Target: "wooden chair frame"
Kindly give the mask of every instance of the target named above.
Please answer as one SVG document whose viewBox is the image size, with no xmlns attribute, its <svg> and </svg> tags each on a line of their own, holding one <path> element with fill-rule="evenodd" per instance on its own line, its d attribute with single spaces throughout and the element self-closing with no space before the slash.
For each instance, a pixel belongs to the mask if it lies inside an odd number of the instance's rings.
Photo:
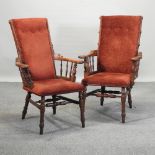
<svg viewBox="0 0 155 155">
<path fill-rule="evenodd" d="M 41 99 L 37 101 L 32 100 L 31 97 L 32 93 L 30 92 L 28 92 L 25 100 L 25 105 L 23 109 L 22 115 L 22 119 L 25 119 L 25 115 L 26 116 L 29 103 L 30 103 L 36 107 L 40 110 L 40 125 L 39 123 L 40 131 L 41 136 L 43 133 L 44 123 L 44 119 L 45 107 L 52 107 L 53 109 L 53 113 L 55 116 L 56 112 L 56 107 L 59 105 L 65 105 L 69 103 L 71 103 L 78 104 L 80 108 L 80 114 L 82 126 L 83 129 L 85 126 L 85 118 L 84 114 L 85 110 L 85 89 L 81 91 L 75 91 L 79 93 L 79 101 L 65 97 L 60 94 L 56 94 L 48 95 L 48 97 L 50 96 L 53 98 L 49 98 L 45 99 L 45 96 L 40 96 Z M 82 64 L 83 62 L 84 61 L 80 60 L 69 58 L 64 57 L 60 55 L 61 54 L 55 55 L 53 53 L 53 60 L 55 61 L 59 61 L 60 63 L 60 75 L 56 76 L 56 78 L 59 78 L 70 81 L 75 82 L 76 78 L 76 72 L 77 64 Z M 22 62 L 24 62 L 21 50 L 18 44 L 17 38 L 16 35 L 12 22 L 12 20 L 9 21 L 12 30 L 15 42 L 17 48 L 18 58 L 16 58 L 15 64 L 19 69 L 21 76 L 23 84 L 23 86 L 29 88 L 33 88 L 34 86 L 33 79 L 32 81 L 31 75 L 29 69 L 29 65 L 24 63 Z M 63 62 L 66 62 L 66 67 L 65 76 L 63 76 Z M 52 43 L 51 44 L 51 51 L 54 51 Z M 69 70 L 69 67 L 69 63 L 71 63 L 71 66 Z M 54 63 L 52 60 L 51 61 L 51 63 Z M 48 29 L 48 24 L 47 27 Z M 68 92 L 71 93 L 73 92 Z"/>
<path fill-rule="evenodd" d="M 103 106 L 104 98 L 121 98 L 121 109 L 122 123 L 125 123 L 125 115 L 126 117 L 125 106 L 126 98 L 128 95 L 128 99 L 129 107 L 132 108 L 132 101 L 131 94 L 131 90 L 134 84 L 134 80 L 138 77 L 138 73 L 140 61 L 141 58 L 142 60 L 142 52 L 139 52 L 137 56 L 132 58 L 131 60 L 132 64 L 131 85 L 128 87 L 127 88 L 123 87 L 122 86 L 121 91 L 116 91 L 106 90 L 106 88 L 105 86 L 101 86 L 101 89 L 97 89 L 90 92 L 86 93 L 86 97 L 93 95 L 92 96 L 100 97 L 100 105 Z M 84 77 L 86 77 L 93 74 L 100 72 L 99 69 L 97 71 L 94 70 L 95 66 L 94 65 L 94 57 L 97 56 L 98 50 L 92 50 L 86 55 L 79 56 L 79 58 L 84 60 Z M 99 66 L 97 67 L 99 68 Z"/>
</svg>

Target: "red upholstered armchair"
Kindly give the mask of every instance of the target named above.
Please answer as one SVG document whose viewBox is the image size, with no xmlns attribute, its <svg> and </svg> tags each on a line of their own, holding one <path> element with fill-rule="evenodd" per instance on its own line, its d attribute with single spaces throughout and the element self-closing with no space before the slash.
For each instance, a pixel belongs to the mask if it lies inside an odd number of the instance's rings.
<svg viewBox="0 0 155 155">
<path fill-rule="evenodd" d="M 122 123 L 125 123 L 125 108 L 126 96 L 128 96 L 129 107 L 132 108 L 131 90 L 134 84 L 134 81 L 138 75 L 139 63 L 142 56 L 142 52 L 138 52 L 141 30 L 142 16 L 100 16 L 100 27 L 99 40 L 98 49 L 91 51 L 88 55 L 80 56 L 78 57 L 84 60 L 84 78 L 82 81 L 85 86 L 90 85 L 97 86 L 101 86 L 101 88 L 87 93 L 87 96 L 94 95 L 100 97 L 100 104 L 103 105 L 104 99 L 106 97 L 114 98 L 117 97 L 121 98 L 121 109 Z M 106 90 L 106 87 L 120 87 L 122 91 L 114 91 Z M 95 72 L 94 59 L 95 56 L 97 56 L 97 69 Z"/>
<path fill-rule="evenodd" d="M 80 105 L 82 127 L 85 127 L 84 109 L 85 103 L 85 90 L 84 86 L 79 83 L 75 83 L 76 75 L 76 66 L 84 61 L 74 59 L 66 58 L 62 56 L 58 55 L 54 55 L 54 53 L 50 38 L 47 19 L 45 18 L 27 18 L 25 19 L 13 19 L 9 21 L 13 34 L 16 45 L 18 56 L 16 59 L 16 66 L 18 66 L 20 71 L 23 83 L 23 89 L 27 91 L 27 95 L 26 97 L 25 104 L 22 115 L 22 119 L 24 119 L 27 112 L 29 102 L 40 110 L 40 134 L 43 134 L 44 121 L 44 117 L 45 107 L 53 107 L 53 114 L 56 114 L 56 107 L 59 105 L 64 105 L 68 103 L 74 103 Z M 71 93 L 74 92 L 79 92 L 79 101 L 74 100 L 60 95 L 61 94 Z M 55 61 L 60 61 L 60 75 L 56 74 Z M 42 98 L 38 101 L 33 101 L 30 94 L 34 94 Z M 66 71 L 64 76 L 63 68 L 64 70 L 64 64 L 66 64 L 65 67 Z M 49 98 L 45 98 L 46 95 Z"/>
</svg>

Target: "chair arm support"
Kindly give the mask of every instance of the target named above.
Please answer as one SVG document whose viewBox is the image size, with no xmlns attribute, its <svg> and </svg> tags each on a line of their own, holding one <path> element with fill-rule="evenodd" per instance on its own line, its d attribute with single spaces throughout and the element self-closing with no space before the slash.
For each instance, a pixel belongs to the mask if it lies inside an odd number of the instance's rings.
<svg viewBox="0 0 155 155">
<path fill-rule="evenodd" d="M 140 61 L 138 60 L 142 59 L 142 52 L 139 52 L 137 56 L 130 59 L 133 61 Z"/>
<path fill-rule="evenodd" d="M 139 67 L 140 61 L 142 58 L 142 52 L 139 52 L 137 56 L 132 58 L 131 60 L 132 62 L 132 83 L 134 83 L 134 81 L 138 76 Z"/>
<path fill-rule="evenodd" d="M 79 57 L 77 58 L 84 59 L 87 57 L 93 56 L 97 56 L 97 51 L 99 50 L 93 50 L 91 51 L 86 55 L 77 56 Z"/>
<path fill-rule="evenodd" d="M 57 78 L 60 78 L 74 82 L 75 82 L 76 78 L 76 74 L 77 64 L 83 64 L 83 60 L 74 59 L 65 57 L 61 56 L 63 55 L 58 54 L 56 55 L 54 55 L 54 60 L 56 60 L 60 61 L 60 75 L 57 75 Z M 66 69 L 64 73 L 63 74 L 63 69 Z M 66 65 L 63 64 L 66 63 Z"/>
<path fill-rule="evenodd" d="M 82 55 L 77 58 L 84 59 L 84 77 L 86 77 L 91 74 L 93 74 L 95 66 L 94 68 L 94 56 L 98 56 L 97 55 L 98 50 L 94 50 L 90 51 L 87 55 Z"/>
<path fill-rule="evenodd" d="M 23 64 L 19 59 L 20 58 L 16 58 L 16 66 L 19 67 L 19 68 L 21 75 L 23 83 L 24 86 L 27 87 L 32 88 L 33 86 L 33 81 L 32 81 L 29 69 L 29 66 L 27 64 Z"/>
<path fill-rule="evenodd" d="M 15 63 L 17 67 L 22 68 L 27 68 L 30 67 L 26 64 L 21 63 L 19 59 L 20 58 L 16 58 L 16 62 Z"/>
</svg>

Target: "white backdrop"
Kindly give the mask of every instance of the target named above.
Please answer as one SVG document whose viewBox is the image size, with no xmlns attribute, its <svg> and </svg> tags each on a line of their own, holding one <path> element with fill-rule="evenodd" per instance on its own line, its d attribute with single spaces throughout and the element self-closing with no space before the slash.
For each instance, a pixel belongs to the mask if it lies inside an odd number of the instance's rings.
<svg viewBox="0 0 155 155">
<path fill-rule="evenodd" d="M 98 39 L 99 21 L 99 16 L 104 15 L 142 15 L 144 19 L 143 20 L 141 42 L 140 50 L 143 52 L 143 59 L 141 62 L 139 76 L 138 81 L 155 81 L 155 51 L 154 47 L 155 25 L 155 10 L 154 8 L 155 4 L 155 0 L 0 0 L 0 66 L 0 81 L 20 81 L 20 78 L 18 70 L 15 66 L 16 51 L 11 31 L 8 22 L 9 19 L 13 18 L 36 17 L 47 17 L 49 21 L 49 25 L 53 44 L 54 44 L 54 49 L 56 53 L 60 53 L 66 56 L 75 57 L 88 51 L 97 48 Z M 79 80 L 83 77 L 81 69 L 77 75 Z"/>
</svg>

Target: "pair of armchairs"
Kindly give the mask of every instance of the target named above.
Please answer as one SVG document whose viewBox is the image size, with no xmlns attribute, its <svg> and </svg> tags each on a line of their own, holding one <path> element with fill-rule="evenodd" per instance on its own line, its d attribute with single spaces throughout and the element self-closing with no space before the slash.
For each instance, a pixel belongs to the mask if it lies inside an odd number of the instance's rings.
<svg viewBox="0 0 155 155">
<path fill-rule="evenodd" d="M 101 98 L 100 103 L 102 106 L 105 97 L 113 98 L 117 97 L 121 98 L 121 109 L 122 123 L 125 123 L 125 105 L 126 97 L 128 96 L 129 107 L 132 108 L 131 91 L 135 78 L 138 76 L 139 62 L 143 55 L 138 51 L 141 29 L 142 16 L 102 16 L 100 19 L 100 28 L 98 50 L 91 51 L 88 55 L 79 56 L 80 59 L 73 59 L 64 57 L 60 55 L 56 55 L 54 52 L 49 33 L 48 22 L 46 18 L 36 18 L 14 19 L 9 21 L 16 45 L 18 56 L 16 59 L 16 64 L 19 68 L 23 83 L 23 89 L 27 91 L 27 95 L 25 101 L 25 105 L 22 114 L 22 119 L 24 119 L 26 115 L 29 103 L 30 103 L 39 109 L 40 113 L 40 134 L 43 134 L 44 122 L 44 117 L 45 107 L 53 107 L 53 114 L 56 114 L 56 107 L 59 105 L 64 105 L 68 103 L 74 103 L 79 105 L 82 127 L 85 128 L 85 119 L 84 115 L 85 109 L 85 100 L 87 96 L 93 95 Z M 84 64 L 84 78 L 81 84 L 75 82 L 76 78 L 76 72 L 77 64 Z M 61 94 L 72 93 L 75 92 L 79 92 L 79 101 L 62 96 Z M 89 85 L 99 86 L 102 88 L 86 93 L 86 87 Z M 106 90 L 106 87 L 120 87 L 122 91 L 112 91 Z M 55 61 L 60 61 L 60 72 L 56 71 L 55 65 Z M 34 101 L 31 97 L 32 94 L 40 96 L 41 100 Z M 94 70 L 95 66 L 94 57 L 97 56 L 97 71 Z"/>
</svg>

